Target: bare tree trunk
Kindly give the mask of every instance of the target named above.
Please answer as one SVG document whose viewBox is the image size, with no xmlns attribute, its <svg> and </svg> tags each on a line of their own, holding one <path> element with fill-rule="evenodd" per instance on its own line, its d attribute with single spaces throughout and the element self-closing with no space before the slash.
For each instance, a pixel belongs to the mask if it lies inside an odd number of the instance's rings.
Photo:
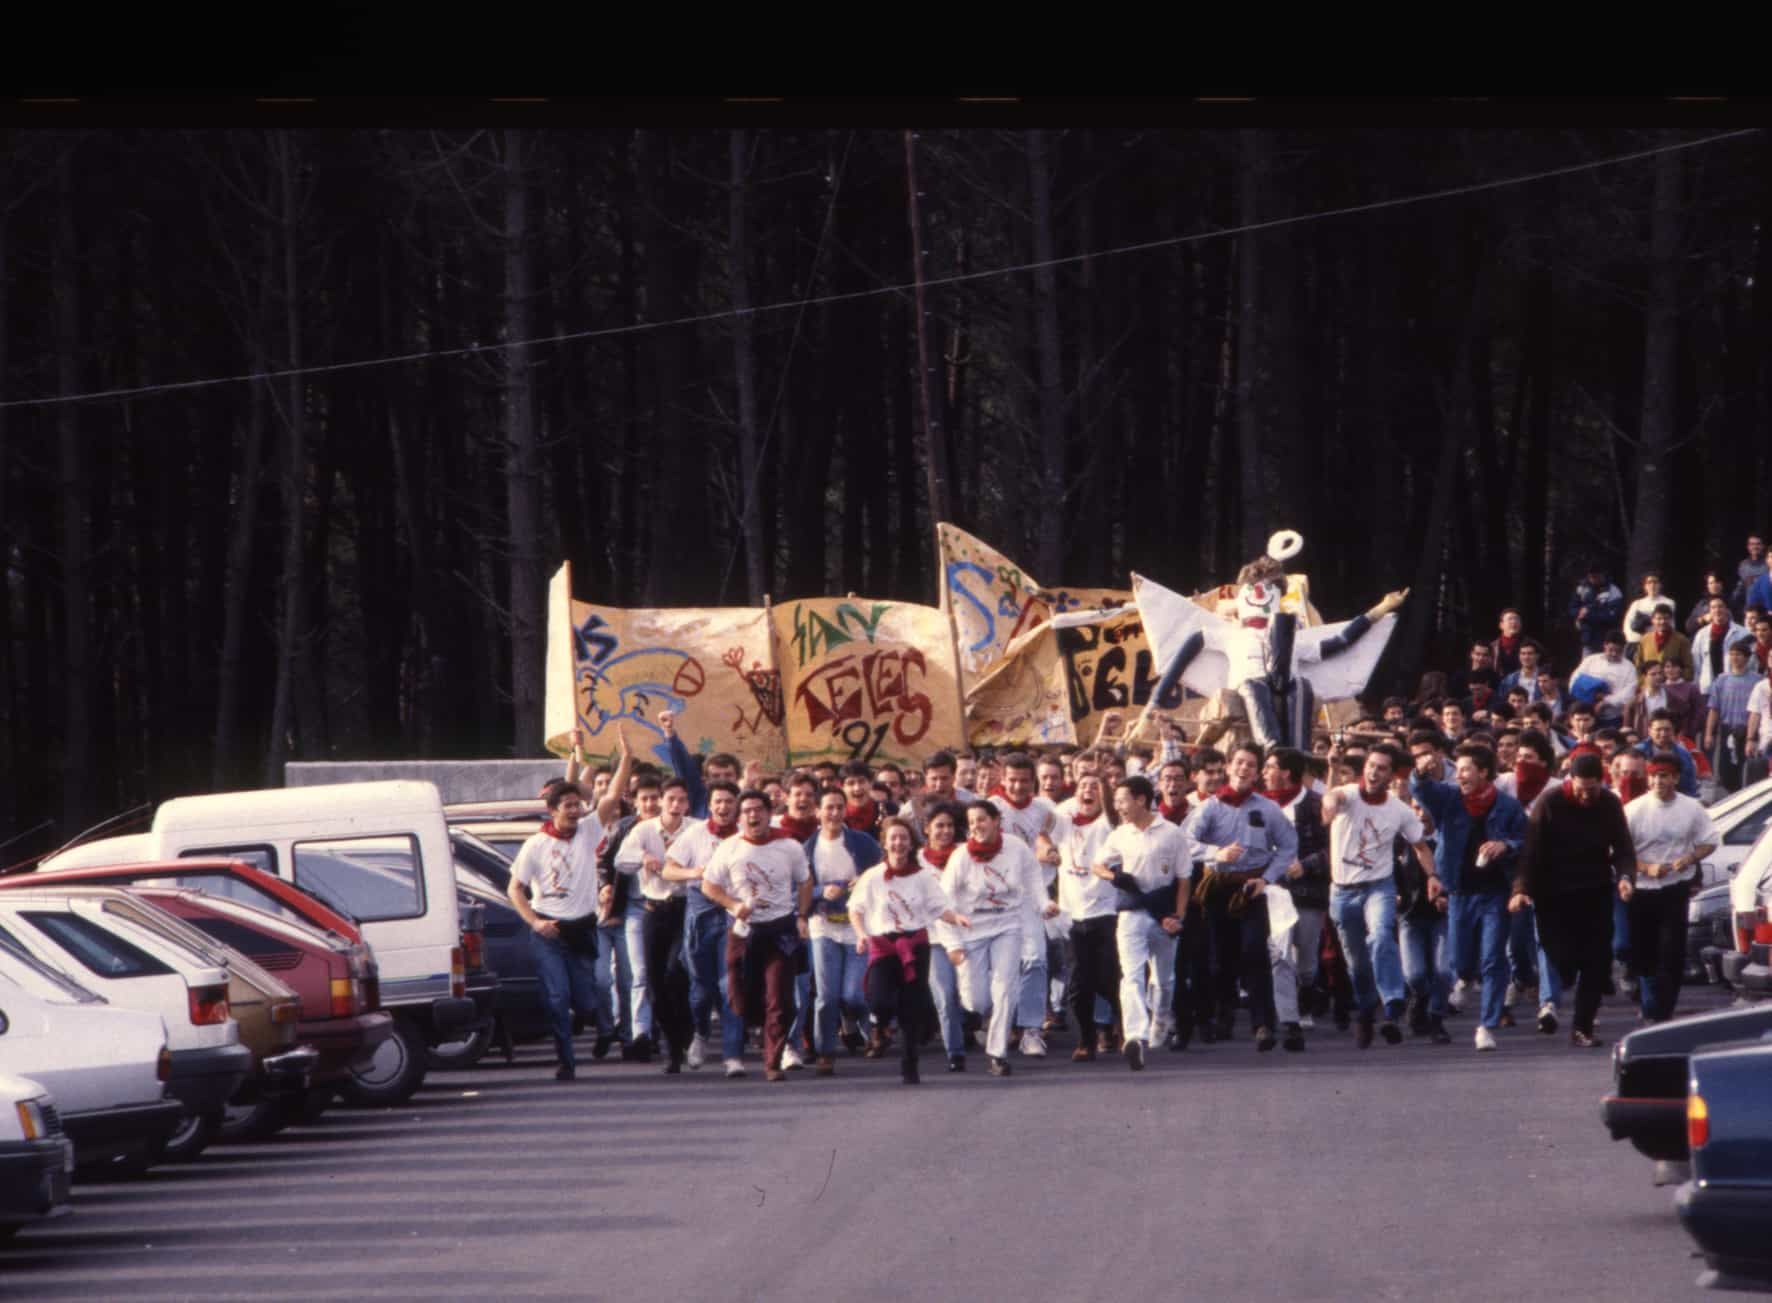
<svg viewBox="0 0 1772 1303">
<path fill-rule="evenodd" d="M 1065 475 L 1064 398 L 1057 302 L 1056 268 L 1050 265 L 1055 255 L 1050 168 L 1046 132 L 1036 128 L 1025 133 L 1032 215 L 1035 301 L 1034 306 L 1041 492 L 1042 508 L 1038 513 L 1036 565 L 1048 583 L 1061 583 Z"/>
<path fill-rule="evenodd" d="M 293 138 L 286 132 L 268 132 L 267 146 L 275 176 L 281 249 L 287 376 L 283 415 L 285 434 L 280 481 L 283 510 L 282 602 L 270 743 L 268 747 L 265 780 L 268 787 L 281 785 L 292 734 L 296 737 L 295 753 L 298 758 L 304 754 L 301 735 L 303 704 L 295 700 L 297 666 L 307 634 L 307 594 L 305 570 L 306 488 L 306 440 L 304 382 L 298 372 L 303 363 L 300 287 L 296 263 L 296 166 Z"/>
<path fill-rule="evenodd" d="M 1268 533 L 1264 442 L 1257 390 L 1260 357 L 1260 264 L 1257 244 L 1259 233 L 1248 232 L 1238 237 L 1236 377 L 1239 482 L 1244 550 L 1240 563 L 1264 553 Z M 1266 140 L 1264 131 L 1249 128 L 1239 133 L 1238 194 L 1237 220 L 1243 226 L 1257 221 L 1261 176 L 1265 166 Z"/>
<path fill-rule="evenodd" d="M 91 591 L 88 485 L 77 403 L 61 403 L 56 409 L 60 501 L 60 541 L 64 620 L 60 671 L 64 688 L 61 753 L 63 827 L 71 833 L 84 825 L 90 812 L 88 797 L 94 752 L 92 734 Z M 57 219 L 52 256 L 58 389 L 67 396 L 77 392 L 79 376 L 77 351 L 80 339 L 79 264 L 75 241 L 70 149 L 56 164 Z"/>
<path fill-rule="evenodd" d="M 1678 328 L 1680 156 L 1670 151 L 1656 159 L 1651 229 L 1650 269 L 1645 342 L 1642 421 L 1636 467 L 1635 517 L 1628 548 L 1626 592 L 1645 570 L 1659 567 L 1663 562 L 1672 508 L 1672 469 L 1668 462 L 1674 440 Z M 1662 134 L 1664 143 L 1674 143 L 1678 134 L 1670 129 Z"/>
<path fill-rule="evenodd" d="M 929 335 L 931 327 L 924 288 L 925 275 L 923 231 L 915 162 L 915 133 L 907 128 L 904 133 L 907 185 L 907 208 L 915 288 L 914 303 L 916 331 L 917 391 L 922 438 L 918 452 L 924 464 L 929 513 L 932 523 L 952 520 L 952 503 L 949 488 L 950 457 L 941 403 L 934 388 L 941 380 L 930 355 Z M 933 544 L 938 588 L 941 582 L 939 543 Z M 909 493 L 908 484 L 902 490 Z"/>
<path fill-rule="evenodd" d="M 238 496 L 230 512 L 224 592 L 223 637 L 217 677 L 217 710 L 211 774 L 213 787 L 222 790 L 236 758 L 240 689 L 243 676 L 246 615 L 250 582 L 250 563 L 256 524 L 267 399 L 261 384 L 253 384 L 242 459 L 238 480 Z M 253 349 L 254 370 L 263 370 L 263 347 Z"/>
<path fill-rule="evenodd" d="M 734 317 L 734 339 L 738 410 L 740 502 L 740 532 L 745 555 L 749 604 L 759 606 L 769 587 L 767 557 L 764 546 L 760 492 L 762 470 L 757 415 L 754 339 L 749 274 L 750 251 L 746 223 L 749 194 L 748 177 L 749 133 L 741 129 L 730 132 L 729 247 Z"/>
<path fill-rule="evenodd" d="M 509 539 L 511 675 L 514 755 L 535 754 L 542 740 L 545 589 L 540 543 L 540 461 L 534 413 L 534 383 L 528 347 L 514 344 L 530 337 L 532 267 L 523 132 L 504 131 L 504 234 L 506 374 L 504 414 L 506 453 L 505 481 Z"/>
</svg>

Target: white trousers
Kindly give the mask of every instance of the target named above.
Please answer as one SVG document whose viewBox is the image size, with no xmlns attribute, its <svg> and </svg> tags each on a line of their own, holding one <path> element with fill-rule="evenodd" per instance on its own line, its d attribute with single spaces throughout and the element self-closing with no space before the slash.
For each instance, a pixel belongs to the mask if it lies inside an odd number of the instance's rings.
<svg viewBox="0 0 1772 1303">
<path fill-rule="evenodd" d="M 1154 1042 L 1154 1023 L 1160 1018 L 1165 1024 L 1172 1001 L 1177 938 L 1164 932 L 1159 922 L 1143 910 L 1130 910 L 1119 913 L 1116 928 L 1116 941 L 1121 973 L 1120 996 L 1124 1039 L 1142 1041 L 1148 1046 Z M 1154 990 L 1156 1019 L 1146 995 Z M 1154 981 L 1146 972 L 1147 963 L 1155 967 Z"/>
<path fill-rule="evenodd" d="M 964 944 L 965 961 L 958 969 L 959 992 L 962 1005 L 969 1011 L 988 1018 L 986 1037 L 986 1053 L 993 1058 L 1007 1058 L 1009 1050 L 1010 1029 L 1015 1017 L 1022 983 L 1021 938 L 1019 929 L 1012 928 L 994 936 L 968 941 Z"/>
</svg>

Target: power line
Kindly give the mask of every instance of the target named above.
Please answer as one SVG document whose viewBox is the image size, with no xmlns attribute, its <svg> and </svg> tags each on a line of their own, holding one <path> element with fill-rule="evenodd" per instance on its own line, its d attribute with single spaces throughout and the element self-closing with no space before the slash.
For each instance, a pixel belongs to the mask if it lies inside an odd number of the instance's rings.
<svg viewBox="0 0 1772 1303">
<path fill-rule="evenodd" d="M 145 396 L 297 376 L 339 373 L 423 361 L 618 336 L 911 292 L 914 281 L 668 319 L 567 332 L 522 340 L 427 350 L 352 361 L 0 402 L 0 410 Z M 926 289 L 1030 272 L 1034 270 L 1185 245 L 1307 223 L 1459 197 L 1609 167 L 1758 134 L 1761 128 L 1743 128 L 1715 135 L 1506 178 L 1249 223 L 1238 226 L 1159 239 L 1009 266 L 924 279 Z"/>
</svg>

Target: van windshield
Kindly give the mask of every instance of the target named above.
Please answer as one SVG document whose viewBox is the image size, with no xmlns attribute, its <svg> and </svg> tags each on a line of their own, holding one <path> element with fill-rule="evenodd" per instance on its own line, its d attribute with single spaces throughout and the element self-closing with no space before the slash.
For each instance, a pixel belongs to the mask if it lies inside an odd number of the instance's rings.
<svg viewBox="0 0 1772 1303">
<path fill-rule="evenodd" d="M 296 884 L 316 894 L 362 923 L 423 916 L 424 908 L 422 862 L 416 837 L 408 835 L 392 835 L 383 837 L 332 839 L 296 843 L 292 849 Z"/>
</svg>

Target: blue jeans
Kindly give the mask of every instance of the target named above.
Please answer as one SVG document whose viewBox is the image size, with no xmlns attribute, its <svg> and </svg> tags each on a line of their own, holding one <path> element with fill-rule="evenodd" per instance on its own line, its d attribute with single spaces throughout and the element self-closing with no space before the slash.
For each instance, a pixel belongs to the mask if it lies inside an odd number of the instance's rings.
<svg viewBox="0 0 1772 1303">
<path fill-rule="evenodd" d="M 817 989 L 814 1008 L 814 1047 L 819 1056 L 835 1055 L 837 1033 L 841 1016 L 846 1013 L 864 1025 L 868 1015 L 863 985 L 867 957 L 857 954 L 855 944 L 821 937 L 810 940 L 812 970 Z"/>
<path fill-rule="evenodd" d="M 1408 990 L 1419 998 L 1425 996 L 1429 1017 L 1444 1018 L 1454 974 L 1448 961 L 1448 916 L 1436 913 L 1431 919 L 1407 917 L 1400 923 L 1400 955 L 1404 981 Z"/>
<path fill-rule="evenodd" d="M 599 952 L 594 965 L 594 978 L 597 993 L 596 1014 L 596 1027 L 599 1037 L 613 1035 L 624 1042 L 628 1039 L 631 1026 L 630 1012 L 628 1006 L 629 978 L 624 925 L 618 922 L 599 926 Z"/>
<path fill-rule="evenodd" d="M 651 1037 L 653 1028 L 643 930 L 645 914 L 643 899 L 636 888 L 631 894 L 623 922 L 624 948 L 629 975 L 630 1026 L 633 1037 Z"/>
<path fill-rule="evenodd" d="M 1481 1026 L 1492 1029 L 1499 1027 L 1508 975 L 1506 948 L 1508 929 L 1505 894 L 1496 892 L 1455 892 L 1450 894 L 1447 921 L 1453 969 L 1457 973 L 1478 972 L 1481 980 Z"/>
<path fill-rule="evenodd" d="M 1021 985 L 1013 1023 L 1023 1029 L 1042 1033 L 1047 1012 L 1047 995 L 1048 991 L 1047 964 L 1043 950 L 1045 939 L 1041 938 L 1042 953 L 1036 961 L 1021 961 Z"/>
<path fill-rule="evenodd" d="M 792 982 L 793 1015 L 786 1043 L 798 1053 L 803 1053 L 805 1045 L 805 1034 L 811 1011 L 811 972 L 796 973 Z"/>
<path fill-rule="evenodd" d="M 684 944 L 690 975 L 690 1003 L 694 1031 L 705 1039 L 711 1038 L 713 1010 L 719 1007 L 721 1020 L 722 1058 L 742 1058 L 744 1043 L 744 1022 L 733 1012 L 725 991 L 725 962 L 729 915 L 716 908 L 690 914 L 686 919 Z"/>
<path fill-rule="evenodd" d="M 1388 878 L 1382 881 L 1347 886 L 1331 885 L 1329 912 L 1340 938 L 1354 988 L 1356 1003 L 1362 1020 L 1372 1018 L 1382 999 L 1386 1018 L 1394 1018 L 1401 1009 L 1406 991 L 1396 932 L 1397 898 L 1394 881 Z"/>
<path fill-rule="evenodd" d="M 595 956 L 570 949 L 560 940 L 545 938 L 531 928 L 529 933 L 531 953 L 536 965 L 544 1012 L 556 1045 L 559 1062 L 567 1066 L 575 1066 L 575 1054 L 572 1036 L 573 1009 L 589 1017 L 593 1016 L 598 996 L 595 974 Z"/>
<path fill-rule="evenodd" d="M 957 975 L 946 950 L 932 943 L 930 953 L 930 986 L 945 1052 L 950 1056 L 965 1054 L 964 1011 L 959 1000 Z"/>
</svg>

